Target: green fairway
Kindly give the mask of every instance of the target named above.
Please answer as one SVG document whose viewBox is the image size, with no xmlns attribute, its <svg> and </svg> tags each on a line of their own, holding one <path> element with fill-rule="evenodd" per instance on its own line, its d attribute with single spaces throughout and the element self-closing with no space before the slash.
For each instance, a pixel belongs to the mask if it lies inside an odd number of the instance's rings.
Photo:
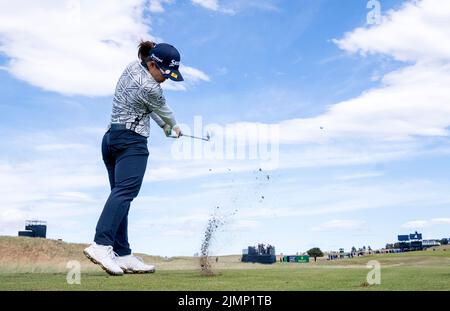
<svg viewBox="0 0 450 311">
<path fill-rule="evenodd" d="M 302 263 L 277 263 L 269 265 L 242 263 L 239 255 L 221 256 L 217 262 L 212 261 L 215 276 L 200 276 L 199 257 L 178 257 L 164 258 L 157 256 L 142 255 L 145 261 L 156 265 L 158 271 L 153 274 L 126 275 L 117 277 L 108 276 L 105 272 L 85 258 L 82 252 L 85 245 L 68 243 L 50 240 L 26 238 L 0 237 L 0 253 L 7 255 L 0 257 L 0 290 L 182 290 L 346 290 L 450 290 L 450 249 L 446 248 L 425 251 L 395 254 L 381 254 L 329 261 L 319 257 L 318 262 Z M 70 285 L 66 283 L 67 261 L 79 261 L 81 269 L 81 285 Z M 371 260 L 376 260 L 381 268 L 381 284 L 369 286 L 366 282 L 368 273 L 372 269 L 365 266 Z"/>
<path fill-rule="evenodd" d="M 381 285 L 368 286 L 364 284 L 368 270 L 353 268 L 322 268 L 294 269 L 290 267 L 279 267 L 269 269 L 233 270 L 225 270 L 217 271 L 219 275 L 207 277 L 200 276 L 199 271 L 159 271 L 153 274 L 126 275 L 119 277 L 108 276 L 101 272 L 92 272 L 81 275 L 81 285 L 68 285 L 66 281 L 66 275 L 62 273 L 28 273 L 0 274 L 0 290 L 450 290 L 450 268 L 428 268 L 400 267 L 382 269 Z"/>
</svg>

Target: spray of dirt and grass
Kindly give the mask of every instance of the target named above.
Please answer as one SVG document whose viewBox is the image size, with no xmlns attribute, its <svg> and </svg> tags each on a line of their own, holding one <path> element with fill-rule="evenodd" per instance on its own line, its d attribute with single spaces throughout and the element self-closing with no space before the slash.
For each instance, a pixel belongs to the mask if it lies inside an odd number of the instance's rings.
<svg viewBox="0 0 450 311">
<path fill-rule="evenodd" d="M 214 276 L 218 274 L 213 268 L 214 260 L 211 260 L 211 249 L 216 240 L 218 234 L 228 234 L 226 225 L 234 221 L 234 217 L 238 212 L 237 206 L 239 201 L 241 200 L 240 196 L 244 196 L 248 200 L 248 191 L 244 194 L 242 194 L 238 191 L 230 191 L 230 197 L 233 206 L 229 207 L 228 210 L 232 210 L 232 212 L 225 213 L 219 206 L 215 207 L 214 211 L 208 220 L 204 233 L 200 251 L 200 257 L 199 261 L 201 276 Z M 260 203 L 262 203 L 265 198 L 262 187 L 270 181 L 270 175 L 264 172 L 262 168 L 253 171 L 254 179 L 250 186 L 254 195 L 254 200 Z M 234 184 L 236 176 L 231 177 L 231 183 Z M 232 169 L 228 167 L 227 171 L 232 174 Z"/>
<path fill-rule="evenodd" d="M 214 260 L 211 260 L 211 249 L 218 233 L 226 231 L 226 225 L 231 221 L 237 210 L 233 212 L 229 213 L 223 213 L 218 205 L 208 220 L 207 226 L 206 226 L 201 246 L 200 259 L 199 261 L 201 274 L 203 276 L 215 276 L 219 274 L 218 272 L 213 270 L 213 264 Z M 215 258 L 219 258 L 216 255 Z"/>
</svg>

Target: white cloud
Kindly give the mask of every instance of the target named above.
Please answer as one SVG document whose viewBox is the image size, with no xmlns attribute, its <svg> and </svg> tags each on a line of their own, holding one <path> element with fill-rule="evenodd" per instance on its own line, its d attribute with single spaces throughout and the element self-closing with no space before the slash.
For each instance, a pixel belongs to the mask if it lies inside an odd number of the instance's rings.
<svg viewBox="0 0 450 311">
<path fill-rule="evenodd" d="M 321 231 L 352 230 L 363 228 L 364 222 L 356 220 L 331 220 L 311 229 L 314 231 Z"/>
<path fill-rule="evenodd" d="M 39 151 L 51 151 L 60 150 L 79 149 L 84 149 L 88 147 L 87 145 L 81 144 L 42 144 L 44 145 L 39 145 L 35 146 L 35 149 Z"/>
<path fill-rule="evenodd" d="M 6 66 L 9 73 L 16 77 L 42 89 L 68 95 L 107 96 L 114 92 L 116 81 L 127 64 L 137 58 L 137 45 L 141 39 L 155 39 L 149 32 L 149 21 L 145 19 L 143 14 L 146 1 L 142 0 L 121 1 L 117 0 L 100 0 L 96 1 L 78 0 L 61 1 L 51 0 L 37 2 L 0 0 L 0 52 L 10 58 Z M 187 83 L 191 77 L 196 81 L 203 80 L 206 75 L 202 76 L 198 74 L 187 75 Z M 154 2 L 153 9 L 158 8 Z"/>
<path fill-rule="evenodd" d="M 421 181 L 413 181 L 400 183 L 396 182 L 385 182 L 380 184 L 372 183 L 366 185 L 362 184 L 334 183 L 325 182 L 311 185 L 297 181 L 290 184 L 277 185 L 276 189 L 269 188 L 264 189 L 265 197 L 264 204 L 259 207 L 239 208 L 239 216 L 250 219 L 270 219 L 287 217 L 287 218 L 338 214 L 375 209 L 394 209 L 398 211 L 419 208 L 444 206 L 450 204 L 450 196 L 446 191 L 446 185 Z M 299 193 L 302 192 L 300 203 L 292 193 Z M 279 204 L 278 197 L 290 198 Z"/>
<path fill-rule="evenodd" d="M 253 220 L 245 220 L 239 219 L 234 223 L 230 225 L 230 229 L 235 230 L 247 230 L 254 229 L 262 227 L 263 223 L 259 221 Z"/>
<path fill-rule="evenodd" d="M 346 174 L 340 175 L 335 177 L 336 180 L 340 180 L 345 181 L 354 180 L 365 179 L 370 178 L 383 176 L 384 173 L 375 171 L 373 172 L 367 172 L 351 174 Z"/>
<path fill-rule="evenodd" d="M 279 8 L 271 2 L 273 1 L 267 0 L 229 0 L 222 4 L 217 0 L 191 0 L 192 3 L 199 6 L 212 11 L 233 15 L 245 10 L 250 9 L 256 9 L 266 11 L 279 11 Z"/>
<path fill-rule="evenodd" d="M 104 203 L 104 197 L 108 189 L 108 179 L 102 163 L 101 156 L 98 146 L 93 146 L 90 141 L 100 142 L 100 134 L 96 128 L 90 129 L 84 128 L 77 134 L 71 131 L 63 130 L 51 133 L 43 132 L 28 133 L 16 136 L 7 142 L 8 148 L 2 142 L 0 148 L 3 150 L 0 157 L 0 192 L 3 202 L 0 208 L 0 233 L 14 228 L 19 229 L 26 218 L 41 218 L 62 224 L 71 220 L 71 216 L 77 216 L 96 213 Z M 101 187 L 101 194 L 95 194 L 95 187 Z M 40 145 L 35 146 L 38 141 Z"/>
<path fill-rule="evenodd" d="M 192 0 L 192 3 L 196 5 L 198 5 L 202 7 L 210 10 L 217 11 L 219 8 L 219 4 L 218 0 Z"/>
<path fill-rule="evenodd" d="M 401 225 L 402 228 L 413 229 L 421 229 L 438 225 L 450 225 L 450 218 L 433 218 L 435 219 L 427 220 L 418 220 L 410 221 Z"/>
<path fill-rule="evenodd" d="M 89 194 L 81 192 L 71 191 L 67 191 L 65 192 L 57 193 L 55 196 L 55 197 L 66 200 L 70 201 L 85 202 L 95 202 L 95 201 Z"/>
<path fill-rule="evenodd" d="M 183 91 L 187 89 L 187 86 L 203 81 L 210 82 L 210 77 L 205 73 L 198 69 L 188 66 L 180 65 L 180 70 L 186 82 L 181 83 L 168 80 L 161 84 L 162 88 L 166 90 Z"/>
<path fill-rule="evenodd" d="M 11 208 L 3 208 L 1 209 L 0 210 L 0 234 L 3 232 L 7 232 L 14 231 L 21 227 L 28 214 L 27 212 L 21 209 Z"/>
<path fill-rule="evenodd" d="M 409 140 L 418 136 L 449 136 L 447 128 L 450 124 L 450 94 L 447 87 L 450 82 L 450 65 L 414 65 L 389 74 L 383 78 L 384 86 L 364 92 L 361 96 L 337 104 L 331 107 L 326 113 L 313 118 L 288 120 L 280 123 L 280 131 L 284 134 L 281 140 L 287 143 L 308 143 L 317 142 L 322 143 L 331 142 L 336 139 L 350 138 L 389 141 Z"/>
<path fill-rule="evenodd" d="M 343 39 L 334 40 L 341 48 L 352 53 L 359 52 L 363 54 L 381 53 L 391 56 L 400 61 L 409 61 L 418 62 L 442 60 L 448 62 L 450 59 L 450 41 L 448 40 L 450 36 L 450 2 L 438 0 L 407 1 L 401 9 L 389 11 L 383 19 L 382 24 L 369 28 L 358 28 L 346 34 Z"/>
<path fill-rule="evenodd" d="M 180 70 L 182 73 L 184 78 L 185 78 L 190 81 L 194 82 L 203 81 L 210 81 L 210 80 L 209 76 L 200 70 L 192 67 L 181 65 L 180 66 Z"/>
<path fill-rule="evenodd" d="M 173 0 L 150 0 L 149 10 L 153 13 L 161 13 L 165 11 L 164 7 L 162 6 L 165 4 L 171 4 L 175 1 Z"/>
<path fill-rule="evenodd" d="M 364 55 L 382 53 L 398 60 L 413 62 L 398 70 L 388 73 L 383 77 L 381 86 L 364 92 L 358 97 L 338 103 L 330 107 L 327 112 L 316 117 L 288 120 L 280 123 L 280 130 L 284 133 L 283 140 L 287 143 L 309 143 L 313 142 L 326 143 L 348 138 L 384 141 L 393 141 L 414 139 L 419 136 L 449 136 L 448 128 L 450 124 L 450 94 L 448 87 L 450 79 L 450 3 L 434 0 L 409 2 L 399 10 L 389 12 L 382 24 L 367 28 L 359 28 L 348 33 L 341 39 L 333 40 L 340 48 L 352 53 L 359 52 Z"/>
<path fill-rule="evenodd" d="M 165 11 L 163 6 L 162 5 L 162 1 L 158 0 L 151 0 L 150 3 L 149 10 L 154 13 L 160 13 Z"/>
<path fill-rule="evenodd" d="M 415 229 L 421 229 L 427 226 L 428 226 L 428 221 L 420 220 L 416 220 L 414 221 L 410 221 L 401 225 L 402 228 Z"/>
<path fill-rule="evenodd" d="M 439 224 L 450 225 L 450 218 L 434 218 L 436 219 L 432 219 L 431 222 L 435 224 Z"/>
</svg>

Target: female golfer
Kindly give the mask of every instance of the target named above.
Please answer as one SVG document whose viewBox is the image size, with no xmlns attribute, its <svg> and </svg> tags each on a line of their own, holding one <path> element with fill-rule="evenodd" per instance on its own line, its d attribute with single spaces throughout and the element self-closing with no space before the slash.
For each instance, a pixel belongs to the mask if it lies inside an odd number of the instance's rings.
<svg viewBox="0 0 450 311">
<path fill-rule="evenodd" d="M 138 195 L 143 179 L 149 154 L 147 146 L 147 140 L 150 128 L 150 117 L 162 128 L 168 137 L 174 133 L 177 138 L 182 134 L 176 123 L 173 112 L 166 103 L 160 84 L 168 78 L 174 81 L 184 81 L 179 71 L 180 55 L 176 48 L 171 45 L 164 43 L 156 44 L 149 41 L 140 43 L 138 53 L 140 60 L 132 62 L 126 67 L 117 84 L 113 100 L 111 121 L 102 141 L 102 157 L 108 172 L 111 191 L 97 224 L 94 242 L 84 250 L 84 254 L 93 262 L 100 265 L 106 272 L 112 275 L 120 275 L 124 273 L 136 273 L 155 272 L 155 267 L 147 264 L 131 254 L 127 233 L 128 215 L 131 201 Z"/>
</svg>

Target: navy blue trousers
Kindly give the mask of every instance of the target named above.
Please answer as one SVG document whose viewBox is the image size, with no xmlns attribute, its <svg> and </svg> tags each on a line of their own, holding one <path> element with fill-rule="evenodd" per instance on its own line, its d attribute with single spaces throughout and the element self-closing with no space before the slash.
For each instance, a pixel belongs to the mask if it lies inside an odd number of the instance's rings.
<svg viewBox="0 0 450 311">
<path fill-rule="evenodd" d="M 131 202 L 138 194 L 142 184 L 147 164 L 149 154 L 147 146 L 147 138 L 131 130 L 121 128 L 117 128 L 114 126 L 104 134 L 102 142 L 102 157 L 108 172 L 111 192 L 106 202 L 96 227 L 96 232 L 94 240 L 98 245 L 107 245 L 113 246 L 114 250 L 119 256 L 123 256 L 131 254 L 131 250 L 128 240 L 128 214 Z"/>
</svg>

